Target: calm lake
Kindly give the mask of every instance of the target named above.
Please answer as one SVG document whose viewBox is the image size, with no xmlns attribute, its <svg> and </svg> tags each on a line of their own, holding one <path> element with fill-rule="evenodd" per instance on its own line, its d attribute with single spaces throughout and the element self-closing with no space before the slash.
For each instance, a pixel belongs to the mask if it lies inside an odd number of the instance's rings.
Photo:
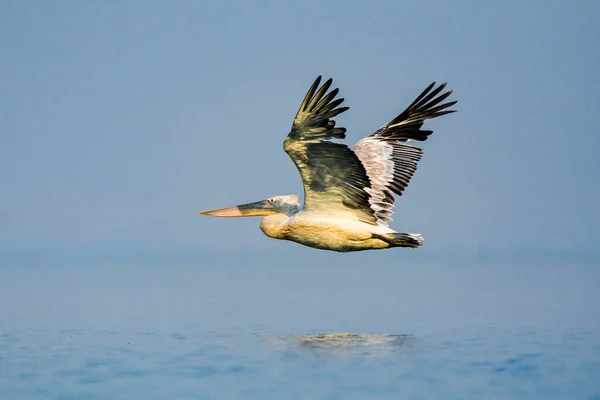
<svg viewBox="0 0 600 400">
<path fill-rule="evenodd" d="M 335 255 L 318 264 L 286 266 L 280 262 L 180 263 L 153 265 L 102 263 L 35 266 L 0 265 L 0 399 L 452 399 L 600 399 L 600 268 L 588 265 L 529 265 L 429 264 L 367 265 L 363 262 L 331 263 Z"/>
</svg>

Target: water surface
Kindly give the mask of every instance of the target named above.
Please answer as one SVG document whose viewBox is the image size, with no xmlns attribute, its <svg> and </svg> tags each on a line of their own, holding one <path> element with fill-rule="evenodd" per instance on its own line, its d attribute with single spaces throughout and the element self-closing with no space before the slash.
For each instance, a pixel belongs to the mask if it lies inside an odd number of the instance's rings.
<svg viewBox="0 0 600 400">
<path fill-rule="evenodd" d="M 298 268 L 263 265 L 118 265 L 0 266 L 0 399 L 430 399 L 600 399 L 600 304 L 598 268 L 587 266 L 559 265 L 475 265 L 446 267 L 442 265 L 365 266 L 361 265 L 315 265 Z"/>
</svg>

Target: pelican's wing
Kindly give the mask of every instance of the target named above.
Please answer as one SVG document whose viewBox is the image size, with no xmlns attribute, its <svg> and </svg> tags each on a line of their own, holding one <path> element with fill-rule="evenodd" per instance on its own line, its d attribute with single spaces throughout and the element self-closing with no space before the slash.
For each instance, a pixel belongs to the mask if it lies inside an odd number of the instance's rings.
<svg viewBox="0 0 600 400">
<path fill-rule="evenodd" d="M 291 130 L 284 142 L 284 148 L 295 164 L 302 178 L 304 189 L 304 207 L 306 211 L 344 212 L 348 217 L 375 224 L 377 220 L 370 206 L 369 195 L 366 190 L 371 186 L 365 168 L 353 151 L 343 144 L 330 142 L 326 139 L 345 139 L 345 128 L 335 126 L 334 117 L 348 109 L 347 107 L 339 107 L 344 98 L 334 99 L 338 92 L 337 88 L 327 93 L 332 83 L 330 78 L 319 88 L 321 77 L 319 76 L 309 89 L 294 120 Z"/>
<path fill-rule="evenodd" d="M 394 201 L 394 194 L 401 196 L 408 185 L 410 180 L 417 168 L 417 164 L 422 156 L 422 149 L 406 144 L 410 140 L 425 141 L 434 131 L 421 129 L 425 120 L 455 112 L 455 110 L 445 110 L 457 101 L 448 102 L 441 104 L 453 91 L 448 91 L 440 94 L 446 86 L 446 82 L 434 89 L 435 81 L 422 92 L 409 107 L 390 122 L 369 136 L 359 141 L 354 147 L 354 151 L 365 168 L 371 183 L 371 188 L 366 189 L 370 196 L 370 203 L 380 224 L 388 225 L 392 218 Z"/>
</svg>

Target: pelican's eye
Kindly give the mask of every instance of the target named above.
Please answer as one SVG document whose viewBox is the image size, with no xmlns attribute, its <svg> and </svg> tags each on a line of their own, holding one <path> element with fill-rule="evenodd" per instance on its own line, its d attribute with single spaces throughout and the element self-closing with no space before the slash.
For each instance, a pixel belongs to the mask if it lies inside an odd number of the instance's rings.
<svg viewBox="0 0 600 400">
<path fill-rule="evenodd" d="M 270 198 L 272 199 L 269 199 L 270 204 L 271 203 L 274 203 L 274 199 Z"/>
</svg>

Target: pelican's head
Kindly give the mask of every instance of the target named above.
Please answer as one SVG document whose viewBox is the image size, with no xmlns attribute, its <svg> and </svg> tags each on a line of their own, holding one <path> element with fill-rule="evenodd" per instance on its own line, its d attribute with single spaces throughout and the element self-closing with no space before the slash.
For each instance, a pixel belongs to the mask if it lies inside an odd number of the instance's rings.
<svg viewBox="0 0 600 400">
<path fill-rule="evenodd" d="M 275 196 L 268 199 L 252 203 L 217 209 L 206 211 L 201 211 L 200 214 L 221 217 L 235 217 L 258 216 L 265 216 L 277 214 L 284 214 L 290 216 L 298 212 L 299 210 L 299 206 L 298 197 L 295 195 L 288 195 L 284 196 Z"/>
</svg>

